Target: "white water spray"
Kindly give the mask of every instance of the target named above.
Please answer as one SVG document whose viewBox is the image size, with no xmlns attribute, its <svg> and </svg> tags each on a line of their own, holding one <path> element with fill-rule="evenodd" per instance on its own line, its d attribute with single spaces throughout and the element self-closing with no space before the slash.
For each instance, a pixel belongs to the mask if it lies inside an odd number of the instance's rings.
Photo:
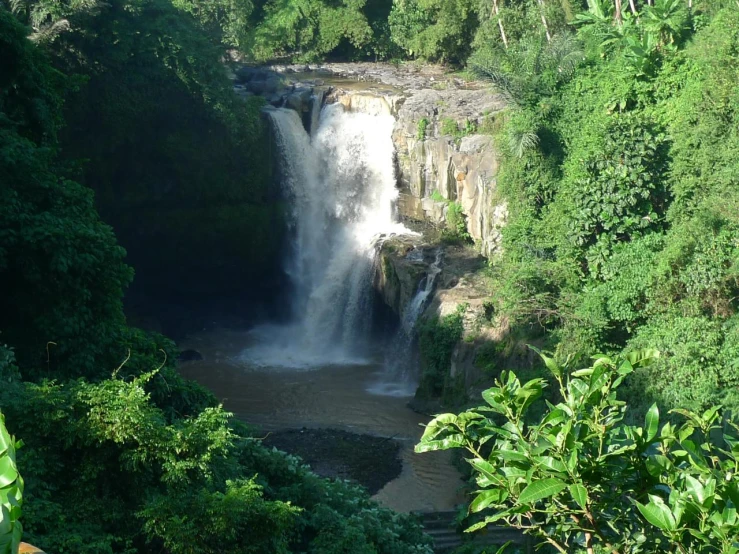
<svg viewBox="0 0 739 554">
<path fill-rule="evenodd" d="M 292 110 L 280 109 L 269 112 L 283 161 L 283 185 L 293 207 L 290 222 L 293 239 L 286 268 L 293 284 L 292 306 L 293 324 L 256 329 L 259 344 L 244 353 L 244 358 L 251 363 L 264 366 L 304 368 L 335 364 L 363 363 L 362 356 L 371 321 L 371 283 L 379 236 L 409 232 L 394 220 L 393 206 L 398 194 L 393 163 L 394 148 L 391 137 L 394 121 L 392 117 L 345 112 L 343 106 L 336 104 L 325 107 L 312 140 L 304 130 L 298 114 Z"/>
</svg>

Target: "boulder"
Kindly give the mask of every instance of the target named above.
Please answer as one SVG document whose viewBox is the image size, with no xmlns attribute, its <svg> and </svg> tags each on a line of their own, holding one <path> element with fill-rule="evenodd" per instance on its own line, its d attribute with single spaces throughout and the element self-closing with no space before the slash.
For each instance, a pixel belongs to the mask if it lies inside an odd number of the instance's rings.
<svg viewBox="0 0 739 554">
<path fill-rule="evenodd" d="M 252 80 L 247 83 L 247 87 L 249 91 L 255 94 L 263 94 L 267 89 L 266 82 L 262 80 Z"/>
<path fill-rule="evenodd" d="M 282 79 L 278 76 L 269 76 L 264 82 L 264 92 L 272 93 L 276 93 L 284 87 Z"/>
</svg>

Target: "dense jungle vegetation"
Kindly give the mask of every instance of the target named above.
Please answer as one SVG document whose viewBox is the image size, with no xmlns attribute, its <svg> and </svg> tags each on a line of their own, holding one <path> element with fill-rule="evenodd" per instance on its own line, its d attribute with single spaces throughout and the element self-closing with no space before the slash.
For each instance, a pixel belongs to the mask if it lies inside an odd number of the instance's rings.
<svg viewBox="0 0 739 554">
<path fill-rule="evenodd" d="M 317 478 L 296 459 L 266 448 L 218 405 L 209 392 L 179 377 L 175 369 L 177 352 L 171 340 L 130 327 L 123 313 L 123 294 L 134 275 L 113 232 L 96 211 L 93 189 L 104 206 L 106 193 L 124 203 L 130 219 L 142 221 L 142 204 L 162 204 L 159 225 L 170 225 L 169 210 L 191 201 L 206 207 L 224 199 L 243 220 L 242 199 L 253 212 L 246 235 L 237 237 L 247 246 L 269 240 L 269 205 L 263 202 L 265 173 L 257 161 L 265 152 L 259 100 L 243 102 L 235 98 L 221 62 L 222 49 L 201 21 L 167 2 L 115 0 L 110 3 L 79 2 L 15 3 L 0 6 L 0 326 L 3 346 L 0 350 L 0 404 L 8 429 L 25 443 L 16 457 L 24 482 L 18 481 L 12 441 L 0 432 L 0 552 L 17 542 L 18 501 L 22 493 L 23 539 L 51 553 L 93 554 L 147 552 L 193 553 L 342 552 L 429 553 L 428 540 L 413 520 L 378 507 L 359 486 Z M 259 253 L 251 259 L 258 268 Z"/>
<path fill-rule="evenodd" d="M 429 553 L 428 541 L 410 519 L 377 507 L 356 487 L 315 477 L 295 459 L 264 448 L 202 388 L 177 376 L 173 342 L 127 325 L 122 298 L 134 276 L 110 224 L 129 249 L 129 261 L 157 285 L 185 281 L 202 270 L 196 259 L 214 246 L 204 229 L 232 235 L 208 256 L 226 260 L 214 278 L 226 289 L 274 271 L 280 204 L 269 196 L 265 130 L 259 117 L 260 99 L 237 100 L 222 65 L 227 51 L 256 62 L 271 60 L 372 59 L 440 61 L 464 68 L 506 95 L 512 108 L 485 127 L 496 135 L 504 156 L 498 185 L 510 211 L 502 255 L 492 262 L 497 313 L 508 318 L 520 336 L 545 336 L 558 362 L 582 363 L 592 354 L 656 347 L 663 355 L 628 374 L 620 393 L 638 419 L 653 406 L 702 411 L 718 403 L 735 410 L 739 400 L 739 14 L 735 1 L 649 0 L 581 3 L 523 0 L 0 0 L 0 345 L 0 403 L 8 428 L 25 443 L 16 456 L 25 481 L 23 513 L 24 538 L 52 553 L 389 553 Z M 4 517 L 21 487 L 4 477 L 0 482 L 0 506 Z M 726 550 L 697 546 L 695 552 L 736 552 L 731 540 Z M 11 441 L 1 434 L 2 456 Z M 189 224 L 196 209 L 202 225 Z"/>
</svg>

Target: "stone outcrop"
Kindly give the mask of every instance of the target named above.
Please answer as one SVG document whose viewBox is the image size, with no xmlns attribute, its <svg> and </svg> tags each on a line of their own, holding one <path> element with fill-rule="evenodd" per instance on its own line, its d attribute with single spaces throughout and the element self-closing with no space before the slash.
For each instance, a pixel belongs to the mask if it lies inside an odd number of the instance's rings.
<svg viewBox="0 0 739 554">
<path fill-rule="evenodd" d="M 420 282 L 428 272 L 435 255 L 429 245 L 418 239 L 408 236 L 394 238 L 384 242 L 380 249 L 379 261 L 374 280 L 374 286 L 384 303 L 401 319 L 418 287 Z"/>
<path fill-rule="evenodd" d="M 447 90 L 421 90 L 410 96 L 398 111 L 397 122 L 393 136 L 396 147 L 401 190 L 399 206 L 402 214 L 415 220 L 427 220 L 439 225 L 445 225 L 449 202 L 458 202 L 467 218 L 467 230 L 485 257 L 492 255 L 499 245 L 501 227 L 506 219 L 506 206 L 497 199 L 496 187 L 499 159 L 491 135 L 476 134 L 476 129 L 485 124 L 485 119 L 505 108 L 501 98 L 484 90 L 451 89 Z"/>
<path fill-rule="evenodd" d="M 448 245 L 442 247 L 441 272 L 436 279 L 436 286 L 420 315 L 420 319 L 439 318 L 455 313 L 461 304 L 466 307 L 463 317 L 464 335 L 451 353 L 449 376 L 462 387 L 464 392 L 471 395 L 477 386 L 484 381 L 486 368 L 479 358 L 482 348 L 505 338 L 508 332 L 507 322 L 496 320 L 493 324 L 488 301 L 491 295 L 484 276 L 485 259 L 468 247 Z M 430 272 L 440 246 L 419 237 L 395 237 L 384 242 L 381 248 L 375 281 L 376 289 L 387 306 L 402 319 L 423 278 Z M 415 402 L 414 406 L 422 411 L 433 411 L 429 404 Z"/>
</svg>

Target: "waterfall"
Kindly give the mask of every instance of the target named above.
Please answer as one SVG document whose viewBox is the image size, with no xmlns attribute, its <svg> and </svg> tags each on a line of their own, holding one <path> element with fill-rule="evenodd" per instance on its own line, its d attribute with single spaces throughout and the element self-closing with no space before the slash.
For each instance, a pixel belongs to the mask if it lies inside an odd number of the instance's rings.
<svg viewBox="0 0 739 554">
<path fill-rule="evenodd" d="M 434 289 L 437 277 L 441 272 L 441 264 L 443 252 L 439 247 L 435 254 L 435 261 L 430 265 L 426 275 L 419 284 L 418 290 L 409 304 L 406 308 L 403 314 L 401 331 L 404 335 L 409 336 L 413 334 L 418 319 L 426 305 L 426 301 Z M 417 252 L 423 253 L 421 250 L 415 249 L 408 255 L 412 257 Z"/>
<path fill-rule="evenodd" d="M 367 390 L 374 394 L 397 396 L 412 396 L 416 389 L 416 371 L 418 363 L 414 342 L 416 338 L 416 326 L 421 315 L 426 307 L 428 299 L 435 287 L 437 278 L 441 272 L 441 265 L 443 253 L 442 249 L 436 249 L 435 260 L 429 267 L 426 275 L 420 282 L 416 292 L 401 316 L 401 324 L 388 350 L 385 360 L 385 369 L 380 375 L 380 380 Z M 414 249 L 407 255 L 410 259 L 417 255 L 423 260 L 423 249 Z"/>
<path fill-rule="evenodd" d="M 290 203 L 289 229 L 292 239 L 285 266 L 293 288 L 291 295 L 292 323 L 281 327 L 263 327 L 255 331 L 260 343 L 244 352 L 244 358 L 252 364 L 279 367 L 305 367 L 362 362 L 371 323 L 372 282 L 378 237 L 409 232 L 395 221 L 393 207 L 398 194 L 393 164 L 394 148 L 391 137 L 394 121 L 391 115 L 379 116 L 348 112 L 338 103 L 323 108 L 312 138 L 307 134 L 297 113 L 286 108 L 268 111 L 282 160 L 282 187 Z"/>
</svg>

